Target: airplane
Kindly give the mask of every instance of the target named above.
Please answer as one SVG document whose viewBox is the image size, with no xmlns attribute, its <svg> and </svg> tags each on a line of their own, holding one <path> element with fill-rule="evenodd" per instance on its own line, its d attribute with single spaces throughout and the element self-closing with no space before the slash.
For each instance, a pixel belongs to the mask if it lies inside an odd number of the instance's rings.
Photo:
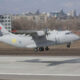
<svg viewBox="0 0 80 80">
<path fill-rule="evenodd" d="M 4 26 L 1 24 L 0 25 L 0 42 L 6 43 L 13 46 L 23 48 L 34 48 L 35 51 L 45 51 L 43 50 L 48 51 L 49 50 L 49 46 L 58 45 L 63 44 L 67 44 L 67 47 L 70 48 L 71 44 L 72 43 L 76 41 L 80 40 L 80 37 L 77 35 L 68 30 L 62 31 L 52 30 L 38 31 L 29 32 L 29 34 L 25 35 L 26 34 L 20 35 L 22 34 L 17 34 L 17 35 L 10 32 L 6 30 Z"/>
</svg>

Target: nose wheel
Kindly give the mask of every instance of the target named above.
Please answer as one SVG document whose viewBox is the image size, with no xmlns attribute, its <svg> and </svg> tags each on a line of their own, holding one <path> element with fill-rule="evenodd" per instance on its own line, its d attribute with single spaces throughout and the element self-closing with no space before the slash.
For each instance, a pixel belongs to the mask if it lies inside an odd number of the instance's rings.
<svg viewBox="0 0 80 80">
<path fill-rule="evenodd" d="M 68 43 L 67 46 L 67 48 L 70 48 L 71 47 L 71 43 Z"/>
</svg>

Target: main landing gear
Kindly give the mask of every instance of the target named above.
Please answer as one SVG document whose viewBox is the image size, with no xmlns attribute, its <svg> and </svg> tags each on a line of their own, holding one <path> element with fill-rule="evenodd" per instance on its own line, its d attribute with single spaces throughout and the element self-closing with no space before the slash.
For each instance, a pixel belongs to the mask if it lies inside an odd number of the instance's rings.
<svg viewBox="0 0 80 80">
<path fill-rule="evenodd" d="M 38 47 L 34 49 L 35 52 L 40 51 L 48 51 L 50 49 L 47 47 L 43 48 L 45 47 L 39 47 L 38 49 Z"/>
<path fill-rule="evenodd" d="M 71 43 L 68 43 L 67 46 L 67 48 L 70 48 L 71 47 Z"/>
</svg>

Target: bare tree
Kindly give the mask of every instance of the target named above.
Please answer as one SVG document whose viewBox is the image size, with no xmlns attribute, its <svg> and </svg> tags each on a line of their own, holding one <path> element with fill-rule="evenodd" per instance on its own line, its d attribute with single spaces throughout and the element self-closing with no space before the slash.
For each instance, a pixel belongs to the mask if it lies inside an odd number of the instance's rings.
<svg viewBox="0 0 80 80">
<path fill-rule="evenodd" d="M 23 29 L 23 30 L 26 29 L 26 30 L 33 29 L 45 29 L 47 27 L 51 29 L 57 29 L 60 30 L 58 29 L 64 30 L 62 29 L 66 30 L 64 29 L 76 30 L 80 30 L 80 18 L 74 18 L 62 20 L 54 18 L 49 18 L 46 23 L 42 22 L 44 23 L 38 22 L 37 24 L 35 21 L 31 20 L 26 20 L 28 19 L 24 17 L 20 17 L 22 18 L 14 20 L 12 22 L 12 26 L 15 26 L 12 28 L 20 30 Z"/>
</svg>

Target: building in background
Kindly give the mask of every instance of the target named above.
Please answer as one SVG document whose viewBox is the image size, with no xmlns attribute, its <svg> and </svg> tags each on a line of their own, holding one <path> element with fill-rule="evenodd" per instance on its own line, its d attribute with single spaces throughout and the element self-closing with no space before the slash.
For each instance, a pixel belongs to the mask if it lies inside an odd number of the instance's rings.
<svg viewBox="0 0 80 80">
<path fill-rule="evenodd" d="M 59 12 L 52 12 L 50 13 L 51 17 L 53 17 L 59 19 L 66 19 L 67 18 L 67 14 L 62 10 L 64 9 L 60 10 Z"/>
<path fill-rule="evenodd" d="M 11 16 L 9 15 L 0 15 L 0 23 L 5 26 L 6 30 L 7 29 L 10 33 L 12 29 L 11 22 Z"/>
<path fill-rule="evenodd" d="M 76 10 L 71 10 L 68 14 L 67 12 L 67 16 L 70 17 L 76 17 L 77 15 Z"/>
<path fill-rule="evenodd" d="M 29 12 L 22 14 L 14 15 L 12 16 L 12 20 L 14 20 L 24 18 L 30 21 L 34 21 L 36 24 L 39 23 L 46 23 L 48 19 L 49 15 L 49 13 L 44 13 L 46 12 L 40 13 L 39 11 L 35 12 L 37 13 Z"/>
</svg>

